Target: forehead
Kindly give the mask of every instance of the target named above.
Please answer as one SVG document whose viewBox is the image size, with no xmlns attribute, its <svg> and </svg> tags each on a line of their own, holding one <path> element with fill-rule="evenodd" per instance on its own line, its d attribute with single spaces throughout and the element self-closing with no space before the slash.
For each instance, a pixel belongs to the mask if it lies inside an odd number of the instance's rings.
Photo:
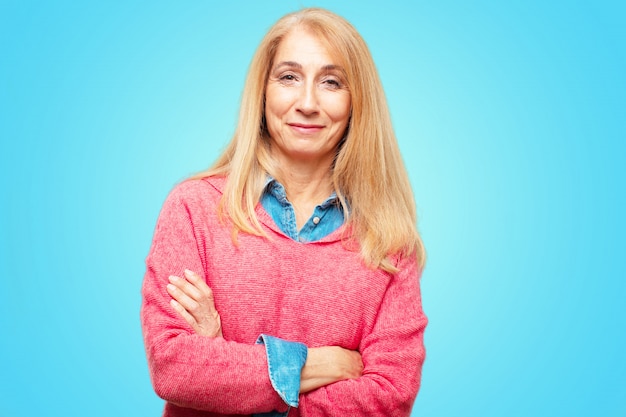
<svg viewBox="0 0 626 417">
<path fill-rule="evenodd" d="M 292 61 L 297 62 L 304 61 L 308 62 L 313 61 L 318 61 L 322 65 L 341 65 L 341 60 L 337 52 L 325 38 L 318 35 L 312 31 L 304 28 L 297 27 L 293 29 L 285 35 L 279 44 L 273 60 L 273 65 L 277 65 L 284 61 Z"/>
</svg>

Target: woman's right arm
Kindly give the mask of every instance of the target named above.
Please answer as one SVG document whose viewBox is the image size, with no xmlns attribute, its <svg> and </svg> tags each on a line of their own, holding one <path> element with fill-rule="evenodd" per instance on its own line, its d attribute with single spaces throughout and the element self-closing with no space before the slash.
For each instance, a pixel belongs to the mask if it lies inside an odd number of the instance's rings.
<svg viewBox="0 0 626 417">
<path fill-rule="evenodd" d="M 195 237 L 192 211 L 198 210 L 188 203 L 199 187 L 184 183 L 176 188 L 167 199 L 158 220 L 151 249 L 146 261 L 147 268 L 142 288 L 143 300 L 141 310 L 142 327 L 150 374 L 157 395 L 169 402 L 182 407 L 232 414 L 249 414 L 273 411 L 285 411 L 287 406 L 273 388 L 267 374 L 267 357 L 263 346 L 227 341 L 220 337 L 210 338 L 196 334 L 194 330 L 170 304 L 172 298 L 167 291 L 170 275 L 181 275 L 186 268 L 204 272 L 204 253 Z"/>
</svg>

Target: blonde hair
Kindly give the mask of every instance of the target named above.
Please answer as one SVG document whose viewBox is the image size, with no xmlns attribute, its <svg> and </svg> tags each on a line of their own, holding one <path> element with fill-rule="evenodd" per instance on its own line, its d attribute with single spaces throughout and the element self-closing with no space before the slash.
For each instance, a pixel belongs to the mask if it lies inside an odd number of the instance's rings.
<svg viewBox="0 0 626 417">
<path fill-rule="evenodd" d="M 219 209 L 220 216 L 226 215 L 232 223 L 234 242 L 239 231 L 266 237 L 254 210 L 260 200 L 267 173 L 276 173 L 269 150 L 269 137 L 265 124 L 264 114 L 265 88 L 273 59 L 282 39 L 296 27 L 304 28 L 319 37 L 344 68 L 352 105 L 351 117 L 345 138 L 339 146 L 332 174 L 333 186 L 343 204 L 346 221 L 346 244 L 359 250 L 365 264 L 391 272 L 397 271 L 390 256 L 416 256 L 420 265 L 424 266 L 425 250 L 416 226 L 416 211 L 412 191 L 394 133 L 382 85 L 367 45 L 352 25 L 343 18 L 323 9 L 309 8 L 283 16 L 265 35 L 252 60 L 243 91 L 237 127 L 230 143 L 211 168 L 194 176 L 198 178 L 210 176 L 228 176 Z"/>
</svg>

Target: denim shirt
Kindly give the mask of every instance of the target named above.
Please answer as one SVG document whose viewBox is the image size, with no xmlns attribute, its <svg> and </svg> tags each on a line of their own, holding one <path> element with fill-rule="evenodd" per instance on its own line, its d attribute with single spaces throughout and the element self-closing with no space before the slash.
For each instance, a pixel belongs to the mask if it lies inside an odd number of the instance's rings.
<svg viewBox="0 0 626 417">
<path fill-rule="evenodd" d="M 334 191 L 329 198 L 321 204 L 316 206 L 311 217 L 299 231 L 297 229 L 295 213 L 293 206 L 287 199 L 285 188 L 275 179 L 268 177 L 264 193 L 261 198 L 261 204 L 272 218 L 281 231 L 294 240 L 301 242 L 313 242 L 321 239 L 339 228 L 344 222 L 343 210 Z M 307 346 L 301 343 L 283 340 L 269 335 L 261 334 L 256 342 L 265 345 L 268 362 L 268 372 L 272 386 L 289 407 L 298 407 L 301 371 L 307 356 Z M 287 416 L 289 409 L 285 413 L 275 412 L 255 414 L 254 417 L 272 417 Z"/>
<path fill-rule="evenodd" d="M 336 230 L 343 224 L 344 220 L 343 210 L 335 192 L 332 193 L 329 198 L 319 205 L 315 207 L 313 214 L 304 225 L 301 230 L 297 231 L 296 218 L 294 208 L 287 198 L 284 186 L 274 179 L 269 177 L 266 183 L 265 191 L 261 198 L 261 204 L 281 230 L 288 236 L 294 240 L 302 242 L 311 242 L 319 240 Z"/>
</svg>

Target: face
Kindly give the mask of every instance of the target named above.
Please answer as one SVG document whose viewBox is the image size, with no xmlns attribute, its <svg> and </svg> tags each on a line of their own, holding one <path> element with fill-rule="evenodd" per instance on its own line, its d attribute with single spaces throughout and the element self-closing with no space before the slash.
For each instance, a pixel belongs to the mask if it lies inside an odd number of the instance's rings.
<svg viewBox="0 0 626 417">
<path fill-rule="evenodd" d="M 277 50 L 269 76 L 266 88 L 265 114 L 267 126 L 271 139 L 272 154 L 282 166 L 286 164 L 310 163 L 331 166 L 337 147 L 347 128 L 350 115 L 351 96 L 346 84 L 344 71 L 316 36 L 303 29 L 296 28 L 284 37 Z"/>
</svg>

